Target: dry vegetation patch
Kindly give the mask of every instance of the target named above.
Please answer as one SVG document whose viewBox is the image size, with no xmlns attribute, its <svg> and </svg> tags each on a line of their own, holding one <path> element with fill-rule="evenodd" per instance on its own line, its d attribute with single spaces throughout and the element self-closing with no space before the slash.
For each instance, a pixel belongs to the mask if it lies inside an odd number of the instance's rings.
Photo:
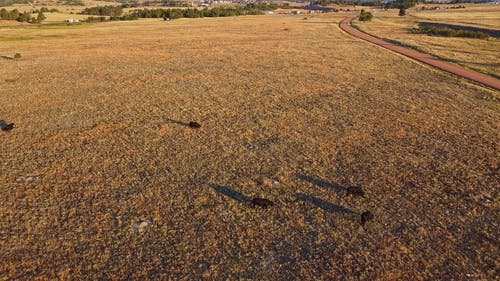
<svg viewBox="0 0 500 281">
<path fill-rule="evenodd" d="M 164 21 L 152 20 L 90 24 L 74 27 L 7 28 L 1 33 L 0 56 L 21 52 L 22 60 L 0 59 L 0 119 L 17 124 L 11 132 L 0 132 L 0 261 L 0 277 L 8 279 L 125 279 L 130 278 L 299 280 L 330 279 L 340 276 L 353 280 L 424 279 L 493 279 L 497 275 L 498 191 L 498 94 L 466 83 L 349 36 L 337 29 L 343 14 L 308 17 L 268 16 Z M 251 198 L 267 198 L 275 204 L 266 208 L 252 207 Z M 361 186 L 365 197 L 348 195 L 349 186 Z M 361 225 L 361 214 L 368 210 L 374 217 Z M 202 124 L 196 130 L 184 125 L 191 120 Z M 29 40 L 2 40 L 6 38 L 33 38 Z"/>
<path fill-rule="evenodd" d="M 500 78 L 498 70 L 500 66 L 498 55 L 500 47 L 500 42 L 498 38 L 492 37 L 486 40 L 482 39 L 453 37 L 431 36 L 424 34 L 415 34 L 413 30 L 419 27 L 419 23 L 437 23 L 442 25 L 446 24 L 458 26 L 486 29 L 495 33 L 500 32 L 500 7 L 496 5 L 469 5 L 464 9 L 456 9 L 446 10 L 445 6 L 441 6 L 441 10 L 423 11 L 413 9 L 409 10 L 409 15 L 399 18 L 397 9 L 387 11 L 377 10 L 372 21 L 364 23 L 356 22 L 357 26 L 362 30 L 372 35 L 408 46 L 422 52 L 476 71 Z"/>
</svg>

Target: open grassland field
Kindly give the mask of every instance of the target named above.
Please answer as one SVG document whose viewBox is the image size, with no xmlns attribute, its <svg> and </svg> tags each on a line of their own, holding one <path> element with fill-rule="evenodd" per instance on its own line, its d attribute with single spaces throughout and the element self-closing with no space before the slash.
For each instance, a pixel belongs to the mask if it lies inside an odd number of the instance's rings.
<svg viewBox="0 0 500 281">
<path fill-rule="evenodd" d="M 251 16 L 245 17 L 113 22 L 75 26 L 3 27 L 0 42 L 0 119 L 17 124 L 15 130 L 0 133 L 0 279 L 14 280 L 59 279 L 90 280 L 159 278 L 163 279 L 348 280 L 464 280 L 470 278 L 493 280 L 498 276 L 499 108 L 498 93 L 476 86 L 342 33 L 337 26 L 344 13 L 321 16 Z M 275 206 L 266 209 L 250 206 L 249 198 L 263 197 L 274 201 Z M 346 187 L 357 184 L 364 189 L 365 197 L 348 196 Z M 360 214 L 367 210 L 374 214 L 374 220 L 360 226 Z M 191 129 L 184 122 L 199 121 L 201 128 Z M 23 55 L 19 60 L 9 59 L 15 53 Z M 143 220 L 142 232 L 133 228 Z"/>
<path fill-rule="evenodd" d="M 500 5 L 468 5 L 463 9 L 445 9 L 443 8 L 458 5 L 441 5 L 441 10 L 424 11 L 408 10 L 408 16 L 398 17 L 398 10 L 385 11 L 377 9 L 371 22 L 362 23 L 358 21 L 354 22 L 361 30 L 381 38 L 393 40 L 416 49 L 419 51 L 476 71 L 500 78 L 500 39 L 491 37 L 487 40 L 481 39 L 450 37 L 431 36 L 424 34 L 415 34 L 410 31 L 417 27 L 419 22 L 426 22 L 450 24 L 460 26 L 471 26 L 500 32 Z M 425 5 L 430 8 L 435 5 Z"/>
<path fill-rule="evenodd" d="M 87 7 L 103 6 L 110 5 L 121 5 L 115 2 L 99 1 L 95 1 L 83 0 L 81 1 L 83 5 L 69 5 L 62 1 L 44 0 L 42 1 L 37 1 L 31 4 L 16 4 L 5 6 L 0 6 L 1 8 L 5 8 L 9 10 L 16 9 L 22 12 L 27 11 L 31 11 L 36 9 L 40 9 L 44 7 L 48 9 L 56 9 L 64 13 L 68 13 L 72 12 L 77 14 Z M 0 0 L 0 4 L 2 4 L 2 0 Z"/>
<path fill-rule="evenodd" d="M 88 15 L 73 14 L 63 13 L 45 13 L 44 15 L 48 18 L 43 22 L 46 23 L 59 23 L 63 22 L 68 19 L 72 19 L 77 20 L 84 21 L 90 16 Z"/>
<path fill-rule="evenodd" d="M 462 25 L 468 25 L 494 29 L 500 29 L 500 9 L 499 5 L 487 4 L 461 4 L 439 5 L 434 5 L 430 4 L 428 5 L 417 6 L 417 9 L 423 6 L 428 7 L 439 6 L 440 10 L 420 10 L 416 13 L 410 13 L 414 16 L 422 20 L 441 21 Z M 462 5 L 467 8 L 461 9 L 448 9 L 455 6 Z"/>
</svg>

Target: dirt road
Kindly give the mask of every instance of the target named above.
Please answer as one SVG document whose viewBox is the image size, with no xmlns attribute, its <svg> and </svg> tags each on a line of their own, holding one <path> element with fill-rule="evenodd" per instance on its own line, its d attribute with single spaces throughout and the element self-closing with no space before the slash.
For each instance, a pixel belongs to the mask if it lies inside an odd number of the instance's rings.
<svg viewBox="0 0 500 281">
<path fill-rule="evenodd" d="M 345 18 L 340 24 L 340 28 L 346 32 L 354 36 L 406 56 L 445 71 L 487 86 L 500 91 L 500 80 L 493 77 L 459 67 L 455 65 L 436 59 L 406 48 L 393 44 L 387 42 L 354 29 L 350 26 L 350 22 L 358 16 Z"/>
</svg>

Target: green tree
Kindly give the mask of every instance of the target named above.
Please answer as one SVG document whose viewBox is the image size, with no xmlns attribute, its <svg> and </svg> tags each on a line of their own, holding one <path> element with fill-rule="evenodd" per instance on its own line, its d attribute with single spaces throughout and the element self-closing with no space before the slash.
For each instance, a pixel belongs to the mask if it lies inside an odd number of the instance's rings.
<svg viewBox="0 0 500 281">
<path fill-rule="evenodd" d="M 20 13 L 17 19 L 17 21 L 22 22 L 29 22 L 31 19 L 31 15 L 29 14 L 31 13 L 25 12 L 21 14 Z"/>
<path fill-rule="evenodd" d="M 360 13 L 359 21 L 370 21 L 373 17 L 372 13 L 371 12 L 367 12 L 363 10 L 361 10 L 361 15 Z"/>
<path fill-rule="evenodd" d="M 9 12 L 4 8 L 3 7 L 0 11 L 0 19 L 9 19 Z"/>
<path fill-rule="evenodd" d="M 37 22 L 40 23 L 47 18 L 45 16 L 42 12 L 39 12 L 37 16 Z"/>
</svg>

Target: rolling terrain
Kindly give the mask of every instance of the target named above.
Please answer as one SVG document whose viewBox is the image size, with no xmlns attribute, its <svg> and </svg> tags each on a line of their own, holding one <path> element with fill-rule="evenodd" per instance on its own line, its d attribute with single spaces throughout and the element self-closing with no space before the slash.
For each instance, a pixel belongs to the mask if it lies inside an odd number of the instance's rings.
<svg viewBox="0 0 500 281">
<path fill-rule="evenodd" d="M 439 280 L 495 279 L 499 272 L 498 257 L 499 123 L 500 117 L 498 92 L 474 85 L 347 35 L 337 27 L 347 13 L 308 16 L 251 16 L 227 18 L 182 19 L 173 21 L 149 20 L 78 25 L 2 26 L 0 36 L 0 119 L 16 125 L 10 132 L 0 131 L 0 280 L 186 279 L 325 280 Z M 260 208 L 249 201 L 255 197 L 270 199 L 275 206 Z M 346 192 L 350 186 L 362 186 L 363 198 Z M 360 215 L 369 210 L 374 219 L 361 226 Z M 202 125 L 196 129 L 185 125 L 191 121 Z M 15 53 L 23 56 L 12 60 Z"/>
</svg>

